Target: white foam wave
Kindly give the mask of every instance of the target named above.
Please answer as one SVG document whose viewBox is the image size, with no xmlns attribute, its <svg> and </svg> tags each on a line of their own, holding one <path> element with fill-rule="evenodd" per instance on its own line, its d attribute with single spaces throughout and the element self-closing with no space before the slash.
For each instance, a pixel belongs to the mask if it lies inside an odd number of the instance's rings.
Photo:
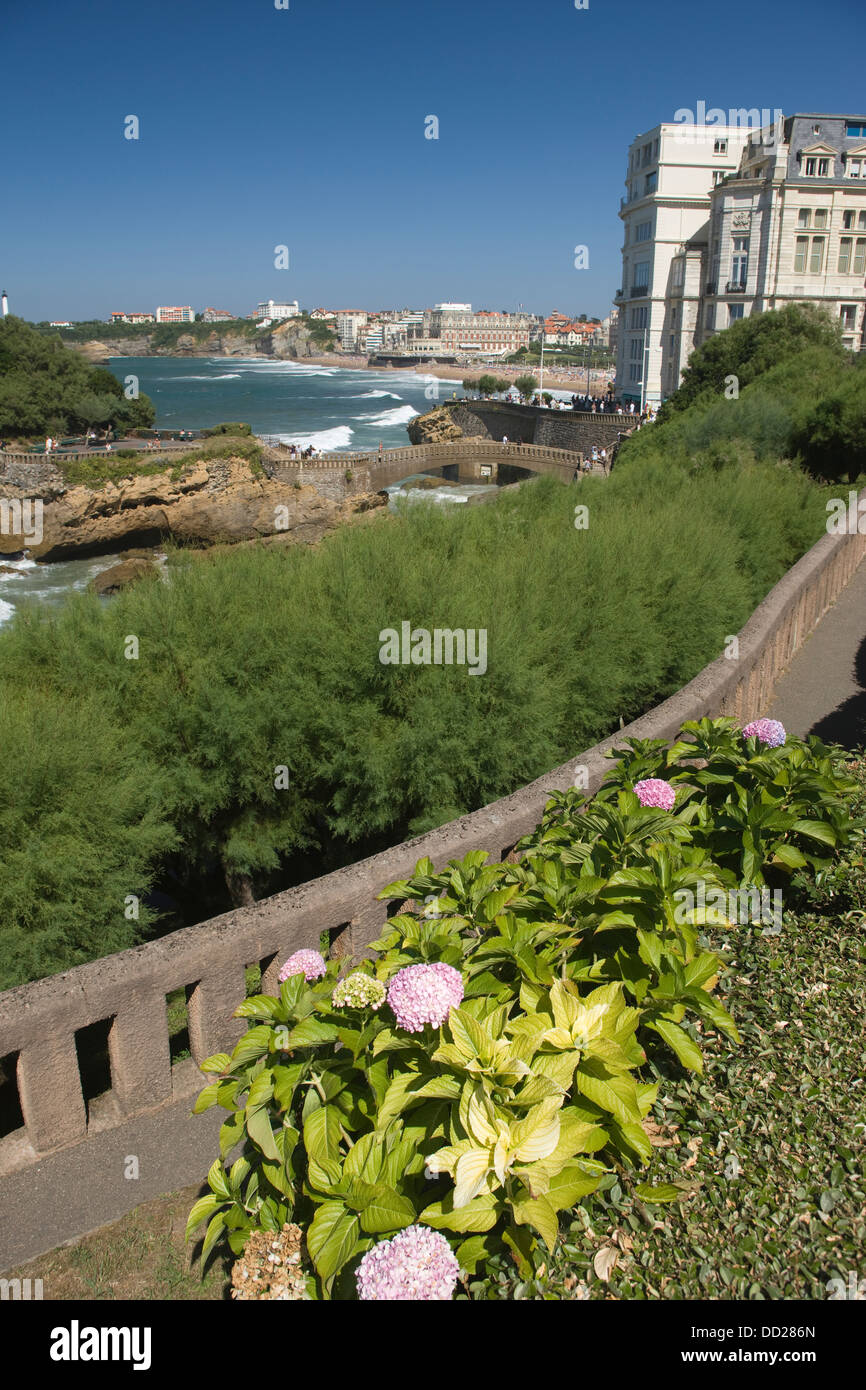
<svg viewBox="0 0 866 1390">
<path fill-rule="evenodd" d="M 17 559 L 13 559 L 0 555 L 0 564 L 11 567 L 18 571 L 22 572 L 30 569 L 37 568 L 37 562 L 29 557 Z"/>
<path fill-rule="evenodd" d="M 343 449 L 349 446 L 353 432 L 351 426 L 339 426 L 333 428 L 302 434 L 282 434 L 278 436 L 283 442 L 307 447 L 311 445 L 318 450 L 324 452 Z"/>
<path fill-rule="evenodd" d="M 405 423 L 420 413 L 410 405 L 403 405 L 387 411 L 381 415 L 374 417 L 361 416 L 354 418 L 363 420 L 371 427 L 383 428 Z"/>
<path fill-rule="evenodd" d="M 349 399 L 388 398 L 398 401 L 404 399 L 398 394 L 383 390 L 374 389 L 362 393 L 359 395 L 352 395 Z"/>
<path fill-rule="evenodd" d="M 212 381 L 230 379 L 239 379 L 241 374 L 236 372 L 211 375 L 187 375 L 174 377 L 169 379 L 176 381 Z M 162 380 L 167 380 L 170 378 L 159 378 Z"/>
<path fill-rule="evenodd" d="M 12 605 L 0 599 L 0 625 L 8 621 L 13 615 L 15 611 L 13 605 Z"/>
</svg>

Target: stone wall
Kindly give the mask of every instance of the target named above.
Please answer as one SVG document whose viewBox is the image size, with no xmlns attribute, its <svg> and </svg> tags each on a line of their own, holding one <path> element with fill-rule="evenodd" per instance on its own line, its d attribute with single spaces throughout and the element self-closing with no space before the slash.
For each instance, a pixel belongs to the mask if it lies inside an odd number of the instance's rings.
<svg viewBox="0 0 866 1390">
<path fill-rule="evenodd" d="M 585 454 L 594 447 L 612 449 L 621 434 L 634 428 L 635 416 L 601 413 L 596 414 L 513 404 L 505 402 L 463 399 L 458 406 L 449 408 L 456 423 L 462 428 L 464 435 L 478 435 L 482 431 L 468 424 L 466 416 L 474 417 L 488 438 L 499 440 L 505 435 L 512 441 L 564 449 Z M 420 422 L 414 422 L 416 430 L 423 427 L 423 416 Z"/>
<path fill-rule="evenodd" d="M 437 866 L 479 848 L 498 859 L 537 824 L 550 790 L 572 786 L 577 765 L 585 769 L 589 790 L 596 790 L 609 766 L 604 754 L 628 737 L 671 739 L 685 720 L 728 714 L 743 722 L 764 713 L 779 675 L 863 560 L 866 535 L 824 536 L 779 582 L 740 631 L 738 660 L 716 659 L 678 693 L 614 735 L 505 798 L 428 833 L 358 863 L 151 943 L 0 994 L 0 1055 L 15 1074 L 24 1126 L 0 1141 L 0 1200 L 15 1217 L 0 1227 L 0 1270 L 5 1270 L 111 1220 L 151 1197 L 203 1178 L 215 1152 L 220 1113 L 191 1117 L 192 1098 L 203 1083 L 195 1065 L 216 1050 L 230 1049 L 242 1026 L 231 1014 L 244 996 L 244 967 L 261 964 L 264 991 L 274 991 L 279 966 L 294 949 L 317 946 L 323 930 L 342 954 L 361 954 L 380 931 L 387 909 L 375 899 L 383 884 L 408 875 L 419 857 L 429 855 Z M 76 1049 L 76 1032 L 101 1020 L 107 1028 L 112 1088 L 98 1097 L 84 1096 Z M 169 1049 L 166 994 L 187 986 L 191 1059 L 172 1064 Z M 125 1159 L 137 1157 L 140 1178 L 127 1180 Z"/>
</svg>

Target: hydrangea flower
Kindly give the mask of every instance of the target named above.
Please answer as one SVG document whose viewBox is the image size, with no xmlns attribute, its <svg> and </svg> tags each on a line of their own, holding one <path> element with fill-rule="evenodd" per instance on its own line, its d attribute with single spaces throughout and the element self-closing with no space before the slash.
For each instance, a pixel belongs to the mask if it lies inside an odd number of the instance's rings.
<svg viewBox="0 0 866 1390">
<path fill-rule="evenodd" d="M 669 811 L 674 807 L 676 792 L 672 784 L 664 780 L 656 778 L 649 778 L 637 782 L 634 786 L 634 791 L 642 806 L 659 808 Z"/>
<path fill-rule="evenodd" d="M 278 981 L 283 982 L 295 974 L 303 973 L 308 982 L 323 976 L 326 972 L 326 963 L 319 951 L 308 949 L 301 949 L 292 954 L 286 961 L 279 972 Z"/>
<path fill-rule="evenodd" d="M 462 977 L 459 971 L 444 963 L 438 962 L 433 964 L 419 964 L 403 968 L 395 974 L 389 984 L 387 998 L 399 1025 L 409 1032 L 420 1032 L 427 1022 L 439 1027 L 447 1020 L 451 1007 L 458 1006 L 462 1002 L 464 990 Z"/>
<path fill-rule="evenodd" d="M 369 1007 L 376 1011 L 386 999 L 386 990 L 382 982 L 360 971 L 355 971 L 336 984 L 331 1000 L 335 1006 L 359 1008 Z"/>
<path fill-rule="evenodd" d="M 766 718 L 761 718 L 744 726 L 742 732 L 745 737 L 756 737 L 761 742 L 770 747 L 778 747 L 784 745 L 786 741 L 786 730 L 780 721 Z"/>
<path fill-rule="evenodd" d="M 380 1242 L 365 1254 L 356 1272 L 359 1299 L 366 1301 L 451 1301 L 459 1274 L 459 1264 L 447 1240 L 441 1233 L 420 1225 L 412 1225 L 400 1231 L 390 1240 Z"/>
</svg>

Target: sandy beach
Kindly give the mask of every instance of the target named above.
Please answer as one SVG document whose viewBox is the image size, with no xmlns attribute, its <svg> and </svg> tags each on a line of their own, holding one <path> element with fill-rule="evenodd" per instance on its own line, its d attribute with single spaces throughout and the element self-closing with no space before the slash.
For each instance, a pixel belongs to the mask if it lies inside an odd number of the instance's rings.
<svg viewBox="0 0 866 1390">
<path fill-rule="evenodd" d="M 518 376 L 528 373 L 539 379 L 538 368 L 510 365 L 469 365 L 461 366 L 420 364 L 414 368 L 383 366 L 370 367 L 366 358 L 344 354 L 327 354 L 319 356 L 304 358 L 303 361 L 319 365 L 373 371 L 378 373 L 414 371 L 419 376 L 459 382 L 488 373 L 513 380 Z M 543 384 L 546 388 L 585 392 L 587 388 L 587 371 L 579 367 L 569 368 L 550 368 L 545 364 Z M 614 370 L 597 368 L 590 371 L 590 394 L 603 395 L 614 376 Z"/>
</svg>

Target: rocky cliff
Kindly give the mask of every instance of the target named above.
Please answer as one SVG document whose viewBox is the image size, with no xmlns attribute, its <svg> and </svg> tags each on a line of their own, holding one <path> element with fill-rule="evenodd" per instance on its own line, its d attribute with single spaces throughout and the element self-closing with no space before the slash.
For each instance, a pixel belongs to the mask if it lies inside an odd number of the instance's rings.
<svg viewBox="0 0 866 1390">
<path fill-rule="evenodd" d="M 125 338 L 111 338 L 108 342 L 97 339 L 69 345 L 95 363 L 104 362 L 113 356 L 165 356 L 170 357 L 259 356 L 286 359 L 303 359 L 322 355 L 324 348 L 311 337 L 310 330 L 304 325 L 290 320 L 263 332 L 258 332 L 253 336 L 222 330 L 216 324 L 208 334 L 184 333 L 169 345 L 153 345 L 153 333 L 135 334 Z"/>
<path fill-rule="evenodd" d="M 467 438 L 492 438 L 485 424 L 461 401 L 454 404 L 440 405 L 425 414 L 414 418 L 406 425 L 411 444 L 438 443 Z"/>
<path fill-rule="evenodd" d="M 27 547 L 31 557 L 45 562 L 157 544 L 168 536 L 193 546 L 267 539 L 270 543 L 315 542 L 339 523 L 386 504 L 385 494 L 357 494 L 341 502 L 324 496 L 309 484 L 298 487 L 260 474 L 254 475 L 245 459 L 201 458 L 185 467 L 176 478 L 169 472 L 132 476 L 100 487 L 51 485 L 42 490 L 42 540 Z M 0 555 L 22 550 L 22 536 L 0 533 Z M 16 493 L 22 498 L 34 496 L 33 489 Z M 7 489 L 10 499 L 16 495 L 15 489 Z"/>
</svg>

